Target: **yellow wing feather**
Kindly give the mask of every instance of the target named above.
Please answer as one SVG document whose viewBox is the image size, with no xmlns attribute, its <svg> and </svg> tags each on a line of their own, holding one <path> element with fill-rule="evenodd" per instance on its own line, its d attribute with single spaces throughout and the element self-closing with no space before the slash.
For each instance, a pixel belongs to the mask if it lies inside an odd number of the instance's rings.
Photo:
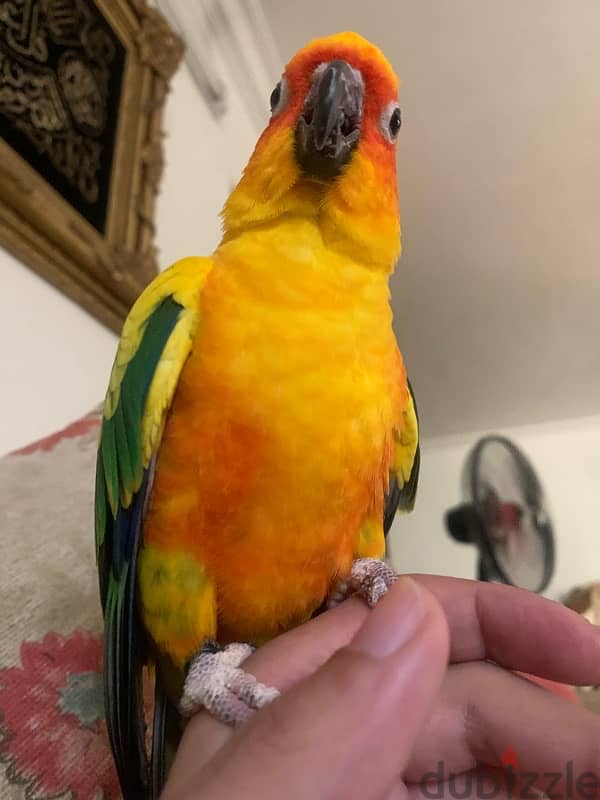
<svg viewBox="0 0 600 800">
<path fill-rule="evenodd" d="M 407 401 L 402 416 L 402 427 L 394 432 L 395 444 L 394 465 L 393 469 L 400 489 L 404 487 L 411 477 L 419 440 L 418 423 L 415 406 L 411 392 L 408 390 Z"/>
<path fill-rule="evenodd" d="M 116 356 L 110 376 L 109 385 L 104 404 L 104 416 L 108 418 L 112 417 L 118 404 L 122 380 L 127 367 L 139 347 L 146 323 L 151 314 L 165 297 L 170 296 L 194 315 L 196 311 L 196 298 L 212 265 L 211 258 L 189 257 L 176 262 L 172 266 L 161 273 L 152 281 L 139 297 L 129 312 L 123 327 Z"/>
</svg>

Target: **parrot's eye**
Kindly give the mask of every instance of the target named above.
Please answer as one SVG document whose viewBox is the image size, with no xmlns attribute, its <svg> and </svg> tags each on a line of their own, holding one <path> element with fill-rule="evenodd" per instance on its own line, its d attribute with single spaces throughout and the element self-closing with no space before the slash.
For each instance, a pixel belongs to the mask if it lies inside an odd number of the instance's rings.
<svg viewBox="0 0 600 800">
<path fill-rule="evenodd" d="M 381 115 L 380 122 L 381 131 L 388 142 L 394 143 L 396 140 L 401 127 L 401 112 L 397 102 L 393 101 L 386 106 Z"/>
<path fill-rule="evenodd" d="M 276 115 L 284 108 L 287 103 L 287 81 L 283 76 L 271 93 L 270 100 L 270 107 L 272 116 Z"/>
</svg>

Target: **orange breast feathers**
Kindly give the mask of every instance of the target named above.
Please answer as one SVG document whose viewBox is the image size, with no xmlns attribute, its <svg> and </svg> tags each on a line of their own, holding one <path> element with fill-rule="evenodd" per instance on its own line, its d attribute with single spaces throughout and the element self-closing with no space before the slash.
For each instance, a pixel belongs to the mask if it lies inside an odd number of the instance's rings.
<svg viewBox="0 0 600 800">
<path fill-rule="evenodd" d="M 200 564 L 214 587 L 219 640 L 261 641 L 305 619 L 322 602 L 336 577 L 348 573 L 361 527 L 374 519 L 381 521 L 393 446 L 393 430 L 399 426 L 407 396 L 405 370 L 392 332 L 386 275 L 324 250 L 320 233 L 310 221 L 292 220 L 278 225 L 276 233 L 258 229 L 221 247 L 200 298 L 200 325 L 192 353 L 183 370 L 158 457 L 155 481 L 143 543 L 164 553 L 184 553 Z M 288 240 L 305 243 L 305 247 L 287 247 Z M 259 254 L 270 253 L 268 264 Z"/>
</svg>

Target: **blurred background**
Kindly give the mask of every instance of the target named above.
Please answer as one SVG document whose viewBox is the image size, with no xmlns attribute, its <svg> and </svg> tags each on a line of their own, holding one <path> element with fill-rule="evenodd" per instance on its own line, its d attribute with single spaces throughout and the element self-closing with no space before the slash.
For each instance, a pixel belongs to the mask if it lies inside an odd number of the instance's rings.
<svg viewBox="0 0 600 800">
<path fill-rule="evenodd" d="M 507 0 L 497 3 L 474 0 L 397 0 L 393 2 L 253 0 L 167 0 L 156 4 L 186 41 L 186 57 L 174 78 L 166 109 L 165 167 L 158 204 L 156 240 L 163 267 L 184 255 L 209 253 L 220 240 L 219 209 L 237 179 L 268 116 L 269 95 L 287 59 L 310 38 L 353 28 L 381 47 L 401 77 L 402 128 L 397 152 L 404 253 L 392 281 L 395 326 L 419 406 L 422 442 L 421 485 L 415 513 L 396 520 L 391 536 L 391 554 L 397 568 L 474 577 L 477 573 L 477 549 L 454 542 L 445 529 L 445 512 L 465 498 L 460 482 L 467 454 L 485 433 L 502 433 L 526 453 L 545 491 L 556 542 L 556 566 L 546 593 L 559 597 L 575 585 L 598 578 L 600 494 L 600 102 L 598 97 L 600 6 L 595 0 Z M 117 341 L 113 334 L 4 251 L 0 250 L 3 413 L 0 423 L 0 452 L 5 453 L 74 419 L 101 401 Z"/>
</svg>

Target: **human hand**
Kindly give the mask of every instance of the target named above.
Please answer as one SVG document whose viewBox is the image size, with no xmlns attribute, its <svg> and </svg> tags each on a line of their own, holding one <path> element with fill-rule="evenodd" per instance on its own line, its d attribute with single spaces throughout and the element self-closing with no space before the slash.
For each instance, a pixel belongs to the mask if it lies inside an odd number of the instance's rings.
<svg viewBox="0 0 600 800">
<path fill-rule="evenodd" d="M 190 721 L 163 798 L 171 800 L 196 797 L 291 798 L 395 798 L 409 794 L 439 798 L 466 786 L 449 775 L 461 774 L 467 779 L 479 765 L 501 766 L 503 753 L 511 746 L 518 755 L 521 772 L 536 772 L 538 789 L 548 789 L 545 773 L 563 771 L 551 790 L 554 798 L 568 794 L 567 760 L 572 762 L 571 775 L 598 769 L 599 718 L 510 673 L 514 669 L 569 683 L 592 683 L 600 680 L 600 633 L 579 616 L 557 604 L 514 588 L 432 576 L 414 576 L 421 587 L 415 601 L 410 581 L 400 580 L 373 612 L 354 599 L 275 640 L 259 650 L 243 665 L 263 682 L 282 688 L 283 696 L 235 733 L 204 713 Z M 403 633 L 404 645 L 382 657 L 365 653 L 364 641 L 389 649 Z M 489 798 L 506 796 L 507 787 L 491 773 L 486 788 Z M 450 632 L 450 667 L 445 673 L 447 624 Z M 425 788 L 420 785 L 427 774 L 441 784 Z M 489 783 L 495 779 L 497 792 L 490 794 Z M 578 793 L 587 799 L 595 795 Z"/>
</svg>

